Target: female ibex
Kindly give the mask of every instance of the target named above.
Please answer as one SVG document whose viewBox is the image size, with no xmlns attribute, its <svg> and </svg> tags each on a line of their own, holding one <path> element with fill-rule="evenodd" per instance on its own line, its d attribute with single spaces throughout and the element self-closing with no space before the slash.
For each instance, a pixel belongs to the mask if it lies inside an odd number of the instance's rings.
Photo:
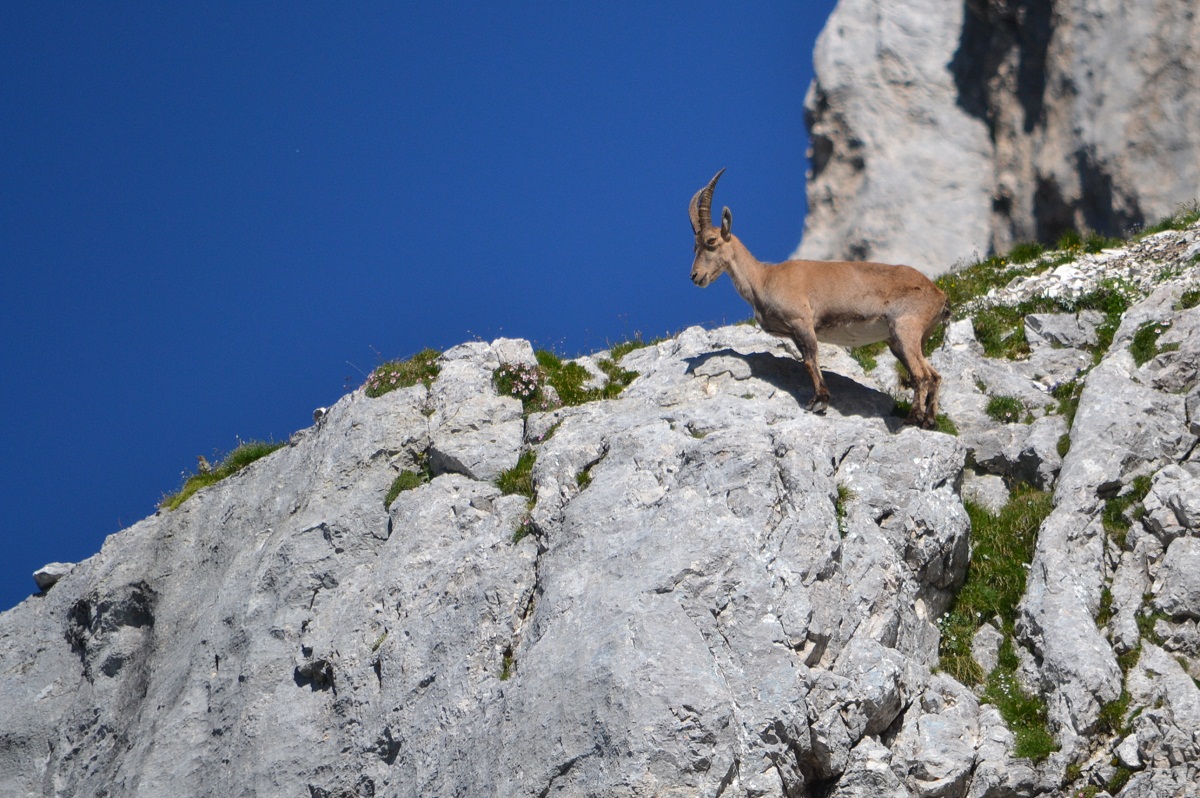
<svg viewBox="0 0 1200 798">
<path fill-rule="evenodd" d="M 935 328 L 949 317 L 945 294 L 920 272 L 908 266 L 862 262 L 788 261 L 771 266 L 758 261 L 731 231 L 732 214 L 724 207 L 720 228 L 713 227 L 711 217 L 712 194 L 724 168 L 691 199 L 689 213 L 695 237 L 695 258 L 690 275 L 695 285 L 705 287 L 727 270 L 739 294 L 752 306 L 756 320 L 765 332 L 794 341 L 814 384 L 815 394 L 807 409 L 823 413 L 829 402 L 829 394 L 818 363 L 818 341 L 854 347 L 884 340 L 912 377 L 915 397 L 906 423 L 934 429 L 938 407 L 937 395 L 941 378 L 923 355 L 923 345 Z"/>
</svg>

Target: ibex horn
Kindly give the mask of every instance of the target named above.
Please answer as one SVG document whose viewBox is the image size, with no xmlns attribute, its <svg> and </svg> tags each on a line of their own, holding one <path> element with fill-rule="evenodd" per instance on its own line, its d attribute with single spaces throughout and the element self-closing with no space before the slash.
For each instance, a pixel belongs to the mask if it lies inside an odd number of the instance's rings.
<svg viewBox="0 0 1200 798">
<path fill-rule="evenodd" d="M 691 201 L 689 210 L 694 231 L 697 235 L 701 230 L 711 226 L 711 204 L 715 186 L 726 168 L 721 168 L 707 185 L 696 193 Z"/>
</svg>

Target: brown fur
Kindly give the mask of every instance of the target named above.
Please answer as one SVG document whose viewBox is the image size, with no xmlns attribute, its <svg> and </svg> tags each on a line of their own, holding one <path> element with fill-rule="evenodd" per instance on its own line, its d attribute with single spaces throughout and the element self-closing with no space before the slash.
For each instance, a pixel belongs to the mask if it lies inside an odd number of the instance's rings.
<svg viewBox="0 0 1200 798">
<path fill-rule="evenodd" d="M 794 260 L 772 265 L 759 262 L 731 231 L 732 215 L 725 207 L 720 228 L 711 224 L 711 197 L 720 173 L 693 197 L 689 210 L 695 237 L 695 258 L 692 268 L 692 281 L 703 288 L 727 271 L 738 293 L 750 304 L 762 329 L 771 334 L 791 340 L 798 349 L 813 382 L 815 395 L 808 408 L 821 413 L 828 407 L 829 394 L 819 367 L 818 341 L 855 347 L 883 340 L 912 376 L 915 397 L 907 422 L 926 428 L 935 428 L 941 377 L 924 356 L 923 346 L 938 325 L 949 317 L 946 296 L 927 277 L 909 266 L 863 262 Z"/>
</svg>

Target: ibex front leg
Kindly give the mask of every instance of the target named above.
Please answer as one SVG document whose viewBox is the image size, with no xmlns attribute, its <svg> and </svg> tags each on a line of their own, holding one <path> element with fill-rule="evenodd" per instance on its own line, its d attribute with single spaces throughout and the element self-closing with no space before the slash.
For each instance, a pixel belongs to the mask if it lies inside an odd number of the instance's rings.
<svg viewBox="0 0 1200 798">
<path fill-rule="evenodd" d="M 811 326 L 800 324 L 793 324 L 792 340 L 796 347 L 808 371 L 814 386 L 814 396 L 806 408 L 815 413 L 824 413 L 828 408 L 830 396 L 819 365 L 818 350 L 818 344 L 815 332 Z"/>
</svg>

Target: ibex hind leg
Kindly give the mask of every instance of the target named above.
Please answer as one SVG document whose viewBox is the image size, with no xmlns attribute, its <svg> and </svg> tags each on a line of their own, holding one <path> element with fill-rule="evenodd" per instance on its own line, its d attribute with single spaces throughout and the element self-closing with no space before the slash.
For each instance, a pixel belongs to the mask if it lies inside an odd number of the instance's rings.
<svg viewBox="0 0 1200 798">
<path fill-rule="evenodd" d="M 937 417 L 939 408 L 938 399 L 942 377 L 930 364 L 928 370 L 931 378 L 931 382 L 926 394 L 925 428 L 930 429 L 937 429 Z"/>
<path fill-rule="evenodd" d="M 925 360 L 920 351 L 919 342 L 916 347 L 906 345 L 905 339 L 894 333 L 888 341 L 889 348 L 895 356 L 908 371 L 912 379 L 914 392 L 911 409 L 904 423 L 928 429 L 936 426 L 936 416 L 929 416 L 929 406 L 930 388 L 935 385 L 933 369 Z M 933 400 L 936 404 L 936 388 Z"/>
</svg>

